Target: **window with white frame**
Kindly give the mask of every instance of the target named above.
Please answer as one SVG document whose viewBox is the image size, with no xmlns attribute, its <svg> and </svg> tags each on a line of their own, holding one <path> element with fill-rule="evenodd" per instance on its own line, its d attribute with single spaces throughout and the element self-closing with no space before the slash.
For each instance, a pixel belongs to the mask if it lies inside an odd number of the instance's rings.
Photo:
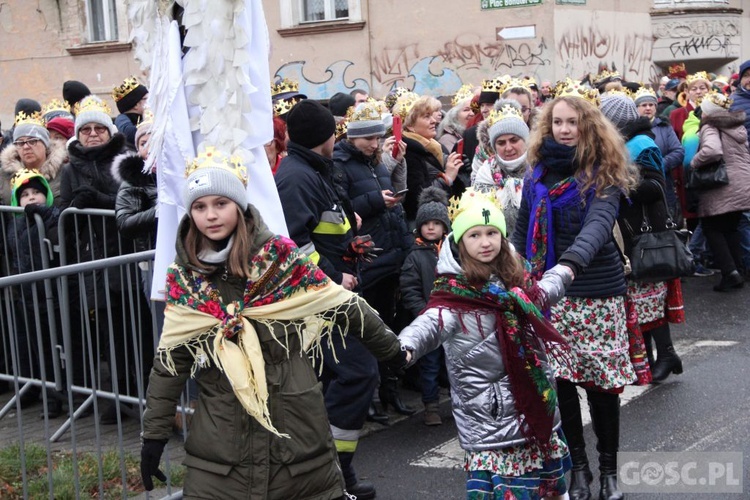
<svg viewBox="0 0 750 500">
<path fill-rule="evenodd" d="M 118 30 L 116 0 L 86 0 L 87 9 L 88 31 L 88 36 L 89 42 L 113 41 L 118 40 Z"/>
<path fill-rule="evenodd" d="M 349 17 L 349 0 L 301 0 L 301 22 L 308 22 L 329 21 L 345 19 Z"/>
</svg>

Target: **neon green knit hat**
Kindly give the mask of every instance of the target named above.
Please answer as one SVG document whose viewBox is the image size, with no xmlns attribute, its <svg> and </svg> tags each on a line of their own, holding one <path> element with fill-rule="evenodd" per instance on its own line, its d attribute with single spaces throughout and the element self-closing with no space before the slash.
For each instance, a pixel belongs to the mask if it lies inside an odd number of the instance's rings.
<svg viewBox="0 0 750 500">
<path fill-rule="evenodd" d="M 466 231 L 475 226 L 488 225 L 496 227 L 505 238 L 507 235 L 505 218 L 503 213 L 499 206 L 485 194 L 471 190 L 467 190 L 458 202 L 454 201 L 451 205 L 451 210 L 453 217 L 452 228 L 454 241 L 458 243 Z"/>
<path fill-rule="evenodd" d="M 15 173 L 11 178 L 11 206 L 20 206 L 19 201 L 21 191 L 27 187 L 34 187 L 45 194 L 46 198 L 46 206 L 52 206 L 54 198 L 48 182 L 42 174 L 37 170 L 27 169 L 25 168 Z"/>
</svg>

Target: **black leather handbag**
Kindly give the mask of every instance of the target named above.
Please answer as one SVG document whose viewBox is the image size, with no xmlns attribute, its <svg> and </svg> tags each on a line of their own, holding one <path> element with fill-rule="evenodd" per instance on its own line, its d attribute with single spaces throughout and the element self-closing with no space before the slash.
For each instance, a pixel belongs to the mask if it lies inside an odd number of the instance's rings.
<svg viewBox="0 0 750 500">
<path fill-rule="evenodd" d="M 667 281 L 676 278 L 693 275 L 694 270 L 693 256 L 687 245 L 689 232 L 679 230 L 666 209 L 667 217 L 665 230 L 655 232 L 649 222 L 646 208 L 643 204 L 643 219 L 640 234 L 634 236 L 630 262 L 631 268 L 630 279 L 649 282 Z M 661 192 L 665 207 L 668 207 L 665 194 L 662 185 L 656 182 Z"/>
<path fill-rule="evenodd" d="M 695 190 L 708 190 L 727 185 L 729 182 L 725 161 L 722 157 L 720 160 L 697 168 L 692 167 L 688 169 L 686 173 L 687 181 L 687 188 Z M 721 138 L 721 132 L 719 134 Z"/>
</svg>

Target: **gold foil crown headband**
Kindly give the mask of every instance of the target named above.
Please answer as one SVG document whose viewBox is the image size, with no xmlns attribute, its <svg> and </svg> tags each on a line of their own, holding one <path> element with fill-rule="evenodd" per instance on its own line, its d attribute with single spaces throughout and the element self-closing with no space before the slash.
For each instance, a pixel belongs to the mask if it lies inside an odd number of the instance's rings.
<svg viewBox="0 0 750 500">
<path fill-rule="evenodd" d="M 453 108 L 458 105 L 465 100 L 473 98 L 474 94 L 474 89 L 472 85 L 462 85 L 453 97 L 451 104 Z"/>
<path fill-rule="evenodd" d="M 553 91 L 554 97 L 570 96 L 584 99 L 598 107 L 600 106 L 600 96 L 598 90 L 589 88 L 583 85 L 580 81 L 577 81 L 567 78 L 558 82 Z"/>
<path fill-rule="evenodd" d="M 405 119 L 413 107 L 416 102 L 420 97 L 419 95 L 413 92 L 408 92 L 398 98 L 394 106 L 393 110 L 394 114 L 398 114 L 403 119 Z"/>
<path fill-rule="evenodd" d="M 45 115 L 51 112 L 56 111 L 62 111 L 70 113 L 70 106 L 67 102 L 56 99 L 53 99 L 42 107 L 42 115 Z"/>
<path fill-rule="evenodd" d="M 496 123 L 504 119 L 513 118 L 517 118 L 524 122 L 524 119 L 520 111 L 516 107 L 507 104 L 502 106 L 500 110 L 491 110 L 486 120 L 488 128 L 490 128 Z"/>
<path fill-rule="evenodd" d="M 272 97 L 280 94 L 299 91 L 299 83 L 289 79 L 285 78 L 280 81 L 276 83 L 272 83 L 271 88 L 271 93 Z"/>
<path fill-rule="evenodd" d="M 134 76 L 125 79 L 121 85 L 114 87 L 112 94 L 113 99 L 117 102 L 121 100 L 131 92 L 141 85 L 137 78 Z"/>
<path fill-rule="evenodd" d="M 95 96 L 91 95 L 86 97 L 82 100 L 77 103 L 74 108 L 75 110 L 74 114 L 77 115 L 83 112 L 88 111 L 96 111 L 104 113 L 107 115 L 111 115 L 111 110 L 107 103 L 101 100 Z"/>
<path fill-rule="evenodd" d="M 45 127 L 44 121 L 40 112 L 36 111 L 30 114 L 25 113 L 24 111 L 20 111 L 15 118 L 14 124 L 17 126 L 25 124 L 37 125 L 41 127 Z"/>
<path fill-rule="evenodd" d="M 187 166 L 185 170 L 185 177 L 188 177 L 197 170 L 203 168 L 223 168 L 233 173 L 242 182 L 245 187 L 247 186 L 248 178 L 247 170 L 239 156 L 229 156 L 217 150 L 213 146 L 209 146 L 202 152 L 197 155 Z"/>
</svg>

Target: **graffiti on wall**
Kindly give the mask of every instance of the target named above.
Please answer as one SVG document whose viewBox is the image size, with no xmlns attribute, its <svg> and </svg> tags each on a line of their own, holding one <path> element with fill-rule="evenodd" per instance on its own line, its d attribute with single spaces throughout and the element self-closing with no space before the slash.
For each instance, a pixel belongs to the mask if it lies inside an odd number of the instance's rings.
<svg viewBox="0 0 750 500">
<path fill-rule="evenodd" d="M 297 61 L 284 64 L 275 73 L 273 80 L 280 78 L 286 78 L 299 82 L 299 92 L 306 95 L 312 99 L 326 99 L 338 92 L 349 93 L 355 89 L 361 89 L 370 92 L 370 85 L 366 80 L 358 78 L 353 79 L 348 84 L 347 71 L 356 64 L 350 61 L 340 60 L 328 66 L 325 71 L 327 78 L 316 80 L 305 75 L 305 61 Z"/>
<path fill-rule="evenodd" d="M 659 60 L 680 59 L 685 60 L 708 59 L 732 59 L 740 56 L 739 43 L 740 28 L 739 20 L 731 19 L 695 19 L 691 20 L 667 22 L 660 23 L 653 26 L 655 41 L 655 59 Z"/>
<path fill-rule="evenodd" d="M 661 71 L 654 66 L 652 60 L 653 40 L 650 32 L 619 32 L 604 30 L 594 22 L 588 25 L 577 25 L 564 32 L 557 45 L 557 55 L 559 63 L 565 74 L 580 78 L 584 75 L 597 72 L 603 66 L 618 70 L 627 80 L 644 82 L 658 80 Z"/>
</svg>

